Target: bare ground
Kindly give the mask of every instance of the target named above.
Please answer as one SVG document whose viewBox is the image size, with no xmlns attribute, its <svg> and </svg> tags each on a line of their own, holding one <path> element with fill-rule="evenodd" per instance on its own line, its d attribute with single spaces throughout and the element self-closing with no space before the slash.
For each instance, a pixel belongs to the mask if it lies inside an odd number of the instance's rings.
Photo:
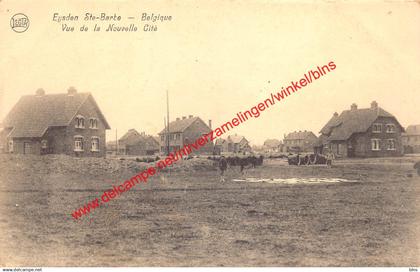
<svg viewBox="0 0 420 272">
<path fill-rule="evenodd" d="M 123 181 L 145 165 L 101 159 L 84 160 L 59 156 L 25 157 L 1 155 L 0 160 L 0 266 L 420 266 L 420 179 L 412 168 L 413 158 L 340 161 L 331 168 L 286 166 L 281 160 L 270 160 L 261 168 L 247 170 L 242 177 L 235 168 L 228 170 L 228 181 L 221 184 L 215 168 L 202 162 L 203 167 L 187 167 L 180 170 L 163 173 L 94 211 L 92 215 L 76 222 L 71 218 L 70 213 L 84 203 L 98 196 L 111 185 Z M 306 177 L 341 178 L 357 181 L 350 183 L 310 184 L 278 184 L 235 182 L 230 179 L 243 177 L 272 178 Z M 182 162 L 190 165 L 194 162 Z"/>
</svg>

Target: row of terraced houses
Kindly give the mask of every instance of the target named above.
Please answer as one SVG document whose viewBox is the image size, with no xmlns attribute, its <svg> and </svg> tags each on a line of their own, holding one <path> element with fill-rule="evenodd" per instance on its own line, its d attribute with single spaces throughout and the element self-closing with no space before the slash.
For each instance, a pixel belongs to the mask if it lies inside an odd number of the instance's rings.
<svg viewBox="0 0 420 272">
<path fill-rule="evenodd" d="M 56 94 L 45 94 L 44 89 L 38 89 L 34 95 L 22 96 L 3 121 L 0 133 L 0 148 L 2 152 L 21 154 L 65 154 L 75 156 L 91 156 L 102 157 L 106 155 L 106 150 L 125 155 L 153 155 L 167 152 L 179 149 L 184 145 L 194 142 L 199 137 L 211 131 L 211 119 L 207 123 L 197 116 L 183 116 L 171 122 L 156 136 L 148 135 L 144 132 L 139 133 L 136 129 L 131 129 L 118 140 L 107 145 L 105 132 L 110 126 L 91 93 L 79 93 L 76 89 L 71 87 L 66 93 Z M 287 152 L 312 152 L 321 153 L 331 152 L 340 157 L 369 157 L 400 156 L 406 152 L 420 152 L 420 125 L 412 125 L 405 130 L 396 117 L 379 106 L 374 100 L 369 107 L 360 109 L 353 103 L 349 109 L 333 115 L 320 131 L 319 138 L 312 131 L 295 131 L 284 136 L 281 150 Z M 234 134 L 224 139 L 217 139 L 214 143 L 210 142 L 200 150 L 201 153 L 212 154 L 220 154 L 224 152 L 243 153 L 252 151 L 248 140 L 243 136 Z M 271 140 L 270 145 L 276 144 L 276 140 Z"/>
</svg>

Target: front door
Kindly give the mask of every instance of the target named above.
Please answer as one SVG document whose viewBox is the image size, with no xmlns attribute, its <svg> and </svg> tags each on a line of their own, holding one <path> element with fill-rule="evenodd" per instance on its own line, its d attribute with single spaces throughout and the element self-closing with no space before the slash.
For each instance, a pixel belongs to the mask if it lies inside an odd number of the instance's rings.
<svg viewBox="0 0 420 272">
<path fill-rule="evenodd" d="M 31 143 L 29 142 L 24 142 L 24 154 L 31 154 Z"/>
</svg>

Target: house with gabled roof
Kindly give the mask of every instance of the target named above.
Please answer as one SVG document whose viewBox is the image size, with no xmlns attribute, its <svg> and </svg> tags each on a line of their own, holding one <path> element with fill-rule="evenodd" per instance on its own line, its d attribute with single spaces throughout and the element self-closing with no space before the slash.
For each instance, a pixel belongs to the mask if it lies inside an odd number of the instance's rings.
<svg viewBox="0 0 420 272">
<path fill-rule="evenodd" d="M 268 139 L 266 140 L 265 140 L 262 147 L 264 151 L 269 152 L 282 152 L 283 150 L 283 145 L 282 141 L 281 141 L 277 139 Z"/>
<path fill-rule="evenodd" d="M 248 140 L 244 137 L 244 136 L 235 134 L 233 135 L 229 135 L 227 138 L 227 142 L 228 152 L 236 153 L 240 153 L 249 152 L 252 150 Z"/>
<path fill-rule="evenodd" d="M 296 131 L 289 133 L 285 135 L 283 140 L 284 148 L 286 152 L 311 152 L 313 151 L 313 147 L 316 142 L 318 138 L 317 137 L 314 133 L 310 131 L 305 130 L 303 131 Z"/>
<path fill-rule="evenodd" d="M 4 152 L 19 154 L 34 154 L 38 155 L 47 154 L 65 154 L 75 156 L 89 156 L 100 157 L 105 156 L 105 133 L 106 129 L 111 129 L 109 125 L 93 97 L 90 93 L 78 93 L 76 89 L 71 86 L 65 94 L 45 94 L 44 89 L 38 89 L 35 95 L 26 95 L 20 98 L 20 99 L 4 119 L 3 124 L 3 129 L 0 135 L 0 140 L 6 147 Z"/>
<path fill-rule="evenodd" d="M 139 156 L 148 155 L 153 155 L 159 152 L 160 148 L 159 141 L 154 137 L 150 135 L 146 135 L 144 131 L 140 133 L 134 129 L 130 129 L 119 139 L 118 144 L 119 154 L 128 155 L 141 155 Z"/>
<path fill-rule="evenodd" d="M 168 140 L 169 138 L 169 151 L 172 152 L 180 149 L 184 146 L 195 142 L 198 138 L 211 132 L 211 119 L 207 125 L 200 117 L 189 115 L 189 117 L 183 116 L 182 118 L 178 118 L 174 121 L 170 122 L 168 128 L 164 127 L 159 134 L 160 144 L 160 153 L 167 153 Z M 200 150 L 193 150 L 194 153 L 203 153 L 212 154 L 214 145 L 209 136 L 208 143 L 198 149 Z"/>
<path fill-rule="evenodd" d="M 217 154 L 226 153 L 238 153 L 251 152 L 252 150 L 251 145 L 250 147 L 249 142 L 244 136 L 235 134 L 231 135 L 224 139 L 225 138 L 217 138 L 215 142 L 215 149 Z"/>
<path fill-rule="evenodd" d="M 356 104 L 352 104 L 349 110 L 344 110 L 341 114 L 335 113 L 320 131 L 321 135 L 317 150 L 321 153 L 325 153 L 325 149 L 330 150 L 336 157 L 369 157 L 402 156 L 403 150 L 401 135 L 404 129 L 398 121 L 396 117 L 378 106 L 377 102 L 373 101 L 370 108 L 358 109 Z"/>
</svg>

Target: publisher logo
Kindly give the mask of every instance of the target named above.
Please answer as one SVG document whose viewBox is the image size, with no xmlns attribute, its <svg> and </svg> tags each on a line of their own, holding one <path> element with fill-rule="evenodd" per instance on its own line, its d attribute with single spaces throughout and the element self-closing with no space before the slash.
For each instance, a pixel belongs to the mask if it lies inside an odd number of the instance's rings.
<svg viewBox="0 0 420 272">
<path fill-rule="evenodd" d="M 24 14 L 20 13 L 13 15 L 10 21 L 10 25 L 13 31 L 20 33 L 25 32 L 29 27 L 29 21 L 28 17 Z"/>
</svg>

